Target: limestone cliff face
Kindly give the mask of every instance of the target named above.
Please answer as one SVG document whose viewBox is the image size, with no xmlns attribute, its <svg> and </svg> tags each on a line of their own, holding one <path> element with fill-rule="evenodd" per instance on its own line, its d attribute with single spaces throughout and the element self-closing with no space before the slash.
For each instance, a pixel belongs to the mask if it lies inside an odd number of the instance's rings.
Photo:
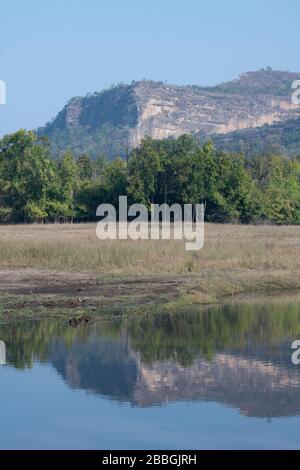
<svg viewBox="0 0 300 470">
<path fill-rule="evenodd" d="M 266 124 L 272 124 L 278 121 L 282 121 L 294 116 L 300 115 L 298 107 L 292 105 L 290 97 L 279 97 L 262 94 L 244 96 L 234 93 L 222 93 L 163 85 L 153 86 L 150 82 L 138 84 L 134 89 L 138 111 L 138 122 L 131 132 L 131 146 L 138 146 L 145 134 L 158 139 L 167 138 L 171 136 L 177 137 L 185 133 L 206 135 L 215 134 L 222 134 L 247 128 L 259 127 Z"/>
<path fill-rule="evenodd" d="M 300 74 L 265 70 L 243 74 L 239 79 L 215 87 L 175 86 L 160 82 L 145 81 L 134 82 L 130 85 L 122 85 L 82 98 L 73 98 L 58 115 L 55 120 L 38 131 L 43 135 L 48 135 L 55 149 L 59 151 L 71 148 L 77 153 L 88 151 L 94 155 L 105 152 L 111 157 L 115 156 L 116 148 L 120 151 L 138 146 L 145 134 L 158 139 L 179 136 L 186 133 L 202 136 L 208 136 L 214 134 L 225 134 L 234 131 L 258 127 L 295 118 L 300 116 L 300 107 L 293 105 L 291 101 L 293 80 L 300 79 Z"/>
</svg>

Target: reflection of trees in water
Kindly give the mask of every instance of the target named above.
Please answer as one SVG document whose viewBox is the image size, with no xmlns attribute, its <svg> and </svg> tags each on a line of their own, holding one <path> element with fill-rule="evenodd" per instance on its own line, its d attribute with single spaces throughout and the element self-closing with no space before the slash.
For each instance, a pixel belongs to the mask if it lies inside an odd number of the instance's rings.
<svg viewBox="0 0 300 470">
<path fill-rule="evenodd" d="M 20 369 L 32 367 L 33 361 L 48 362 L 49 356 L 54 344 L 63 344 L 66 351 L 71 349 L 77 344 L 83 351 L 91 337 L 95 338 L 103 336 L 107 336 L 111 338 L 118 338 L 122 333 L 122 325 L 115 322 L 96 323 L 94 326 L 84 325 L 77 328 L 70 327 L 68 321 L 58 320 L 41 320 L 23 321 L 15 321 L 0 325 L 0 334 L 6 344 L 7 350 L 7 362 L 15 367 Z"/>
<path fill-rule="evenodd" d="M 0 330 L 1 336 L 6 343 L 7 355 L 7 363 L 21 369 L 32 366 L 33 359 L 43 362 L 48 361 L 49 344 L 58 337 L 62 338 L 66 345 L 70 347 L 75 336 L 74 331 L 66 326 L 66 322 L 45 320 L 38 321 L 16 321 L 1 325 Z"/>
<path fill-rule="evenodd" d="M 48 361 L 50 351 L 54 352 L 52 343 L 63 344 L 66 351 L 78 344 L 84 354 L 85 346 L 92 336 L 94 340 L 94 347 L 96 349 L 97 337 L 119 338 L 126 333 L 131 349 L 138 353 L 144 362 L 150 362 L 174 359 L 181 365 L 190 366 L 196 358 L 199 354 L 211 360 L 217 351 L 232 350 L 246 352 L 255 351 L 259 345 L 269 351 L 274 346 L 272 353 L 273 360 L 276 353 L 276 345 L 284 340 L 300 336 L 300 310 L 297 304 L 285 304 L 247 305 L 212 307 L 206 310 L 197 311 L 193 309 L 169 312 L 162 311 L 130 316 L 125 318 L 110 320 L 106 318 L 105 321 L 91 326 L 85 326 L 75 329 L 70 327 L 66 321 L 50 320 L 12 322 L 0 327 L 0 334 L 7 347 L 7 361 L 18 368 L 31 367 L 33 360 Z"/>
<path fill-rule="evenodd" d="M 138 351 L 145 362 L 159 361 L 167 359 L 173 359 L 184 365 L 190 365 L 200 353 L 210 360 L 216 351 L 231 350 L 247 351 L 256 349 L 259 345 L 270 348 L 283 341 L 290 338 L 296 338 L 300 331 L 300 309 L 298 305 L 289 304 L 281 305 L 247 305 L 215 307 L 197 313 L 190 311 L 182 311 L 169 314 L 163 312 L 151 315 L 147 314 L 140 317 L 128 318 L 127 327 L 133 348 Z"/>
</svg>

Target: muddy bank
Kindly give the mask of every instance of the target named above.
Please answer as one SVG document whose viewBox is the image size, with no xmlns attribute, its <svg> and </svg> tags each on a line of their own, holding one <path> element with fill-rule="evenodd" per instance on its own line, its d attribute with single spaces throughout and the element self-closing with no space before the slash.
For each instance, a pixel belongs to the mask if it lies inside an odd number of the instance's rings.
<svg viewBox="0 0 300 470">
<path fill-rule="evenodd" d="M 0 317 L 42 315 L 65 316 L 84 311 L 96 315 L 110 312 L 117 314 L 160 305 L 187 304 L 206 305 L 219 302 L 225 299 L 235 299 L 242 295 L 256 295 L 297 291 L 300 287 L 298 277 L 279 272 L 268 273 L 248 271 L 241 274 L 234 271 L 218 272 L 204 270 L 201 275 L 181 276 L 140 276 L 106 277 L 89 273 L 59 272 L 29 268 L 22 269 L 0 269 Z"/>
<path fill-rule="evenodd" d="M 133 278 L 118 278 L 103 279 L 87 273 L 67 273 L 27 268 L 15 270 L 0 270 L 0 301 L 2 316 L 8 314 L 30 316 L 31 312 L 42 315 L 44 310 L 56 316 L 66 315 L 75 311 L 87 310 L 95 314 L 111 311 L 115 312 L 145 305 L 151 305 L 172 300 L 181 297 L 181 288 L 185 283 L 183 279 L 159 278 L 148 277 L 143 279 Z"/>
<path fill-rule="evenodd" d="M 104 279 L 93 274 L 85 273 L 77 273 L 57 272 L 27 268 L 26 269 L 8 270 L 0 270 L 0 291 L 17 295 L 40 294 L 47 294 L 71 296 L 75 296 L 79 293 L 84 293 L 85 296 L 90 297 L 100 296 L 113 297 L 132 294 L 137 288 L 140 293 L 147 293 L 160 294 L 167 291 L 171 295 L 171 290 L 176 288 L 184 283 L 183 279 L 173 278 L 146 277 L 140 278 L 129 277 Z"/>
</svg>

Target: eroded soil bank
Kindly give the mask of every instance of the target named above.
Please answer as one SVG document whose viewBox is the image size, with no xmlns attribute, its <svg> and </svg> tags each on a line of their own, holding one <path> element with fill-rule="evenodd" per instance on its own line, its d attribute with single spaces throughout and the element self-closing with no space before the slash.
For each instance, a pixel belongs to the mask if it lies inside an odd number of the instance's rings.
<svg viewBox="0 0 300 470">
<path fill-rule="evenodd" d="M 253 271 L 238 273 L 234 272 L 220 273 L 204 271 L 202 275 L 180 276 L 141 276 L 105 277 L 87 273 L 75 273 L 59 272 L 29 268 L 22 269 L 0 269 L 0 318 L 5 319 L 19 317 L 70 316 L 86 312 L 95 316 L 108 313 L 117 315 L 162 306 L 166 308 L 183 305 L 207 305 L 231 299 L 237 300 L 242 296 L 248 295 L 253 296 L 287 293 L 291 295 L 299 289 L 300 283 L 297 277 L 281 273 L 258 273 L 254 276 Z"/>
</svg>

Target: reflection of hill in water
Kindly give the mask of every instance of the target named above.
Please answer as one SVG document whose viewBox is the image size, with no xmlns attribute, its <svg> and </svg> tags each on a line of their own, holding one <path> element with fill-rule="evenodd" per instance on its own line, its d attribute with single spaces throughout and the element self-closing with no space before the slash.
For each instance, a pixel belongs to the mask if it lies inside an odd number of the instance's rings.
<svg viewBox="0 0 300 470">
<path fill-rule="evenodd" d="M 129 347 L 126 337 L 115 339 L 93 337 L 84 344 L 75 342 L 70 350 L 61 343 L 56 343 L 52 346 L 49 359 L 59 373 L 71 387 L 82 389 L 118 400 L 130 402 L 135 405 L 144 407 L 163 404 L 173 401 L 211 400 L 236 407 L 245 415 L 261 417 L 289 416 L 300 413 L 300 370 L 287 364 L 265 362 L 261 359 L 227 353 L 217 353 L 211 361 L 199 356 L 191 366 L 186 367 L 173 360 L 166 360 L 149 364 L 143 363 L 137 354 Z"/>
<path fill-rule="evenodd" d="M 131 400 L 132 392 L 138 376 L 138 367 L 128 348 L 126 339 L 122 338 L 119 340 L 111 340 L 107 338 L 92 335 L 86 342 L 75 341 L 70 349 L 65 346 L 62 342 L 54 342 L 51 346 L 49 353 L 49 360 L 60 374 L 72 388 L 79 388 L 94 393 L 102 394 L 121 401 L 127 400 Z"/>
<path fill-rule="evenodd" d="M 70 387 L 84 390 L 120 401 L 143 407 L 164 404 L 171 401 L 181 401 L 210 400 L 236 407 L 245 415 L 263 417 L 300 415 L 300 368 L 291 364 L 291 341 L 300 337 L 300 312 L 299 303 L 286 299 L 278 303 L 231 305 L 210 308 L 206 311 L 155 312 L 110 320 L 100 324 L 73 329 L 65 322 L 59 321 L 15 322 L 0 326 L 0 337 L 6 346 L 6 363 L 20 369 L 32 366 L 33 361 L 51 363 Z"/>
<path fill-rule="evenodd" d="M 224 353 L 217 354 L 211 362 L 201 359 L 197 359 L 191 368 L 185 369 L 175 363 L 154 364 L 150 367 L 141 366 L 141 379 L 138 385 L 135 397 L 139 404 L 148 405 L 154 402 L 169 400 L 193 400 L 204 399 L 218 402 L 239 408 L 242 413 L 249 416 L 265 417 L 294 415 L 300 413 L 300 377 L 298 373 L 290 369 L 259 361 Z"/>
</svg>

